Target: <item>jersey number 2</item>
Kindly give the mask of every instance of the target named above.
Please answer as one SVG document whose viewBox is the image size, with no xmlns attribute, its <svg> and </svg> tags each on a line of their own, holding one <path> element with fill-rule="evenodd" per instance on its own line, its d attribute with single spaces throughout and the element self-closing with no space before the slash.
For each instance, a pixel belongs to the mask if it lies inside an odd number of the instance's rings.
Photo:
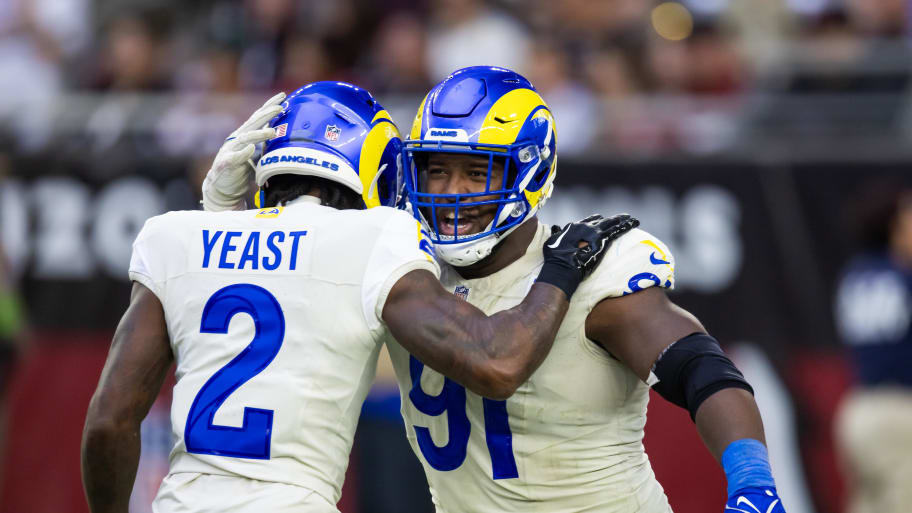
<svg viewBox="0 0 912 513">
<path fill-rule="evenodd" d="M 284 315 L 275 297 L 263 288 L 250 284 L 237 284 L 222 288 L 210 297 L 203 310 L 200 333 L 227 334 L 231 318 L 240 313 L 248 313 L 253 320 L 255 328 L 254 338 L 244 350 L 212 376 L 203 386 L 195 398 L 188 413 L 184 434 L 187 451 L 193 453 L 256 459 L 269 459 L 273 417 L 273 410 L 245 407 L 242 427 L 225 426 L 214 424 L 215 413 L 230 395 L 242 385 L 265 369 L 272 361 L 281 347 L 285 330 Z"/>
<path fill-rule="evenodd" d="M 410 356 L 410 376 L 412 384 L 408 397 L 418 410 L 427 415 L 438 416 L 447 412 L 448 442 L 441 447 L 435 444 L 427 427 L 415 426 L 417 441 L 422 454 L 430 465 L 438 471 L 447 471 L 454 470 L 462 465 L 467 455 L 467 448 L 471 426 L 466 413 L 466 393 L 465 388 L 445 377 L 442 391 L 437 396 L 430 396 L 421 389 L 421 381 L 424 365 L 413 356 Z M 483 398 L 486 443 L 492 462 L 493 480 L 519 478 L 512 446 L 512 438 L 505 401 Z"/>
</svg>

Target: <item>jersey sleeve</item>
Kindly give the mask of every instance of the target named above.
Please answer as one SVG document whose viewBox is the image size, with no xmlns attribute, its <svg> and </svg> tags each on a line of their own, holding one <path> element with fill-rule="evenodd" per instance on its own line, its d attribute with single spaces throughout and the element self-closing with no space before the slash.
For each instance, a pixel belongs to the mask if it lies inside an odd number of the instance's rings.
<svg viewBox="0 0 912 513">
<path fill-rule="evenodd" d="M 362 285 L 362 303 L 364 314 L 370 328 L 376 330 L 382 323 L 381 314 L 390 289 L 402 276 L 414 270 L 423 269 L 430 271 L 439 278 L 440 272 L 433 246 L 429 239 L 428 234 L 421 229 L 420 223 L 403 211 L 395 211 L 386 222 L 371 253 L 366 269 Z"/>
<path fill-rule="evenodd" d="M 582 284 L 576 294 L 585 301 L 590 309 L 603 299 L 627 295 L 654 286 L 670 289 L 674 287 L 674 257 L 666 245 L 657 238 L 642 230 L 634 229 L 613 242 L 600 264 Z"/>
<path fill-rule="evenodd" d="M 165 232 L 163 225 L 163 215 L 148 219 L 134 241 L 132 254 L 128 273 L 131 280 L 140 283 L 150 289 L 157 297 L 162 298 L 163 286 L 165 280 L 164 265 L 160 258 L 156 259 L 156 247 L 169 247 L 160 240 Z"/>
</svg>

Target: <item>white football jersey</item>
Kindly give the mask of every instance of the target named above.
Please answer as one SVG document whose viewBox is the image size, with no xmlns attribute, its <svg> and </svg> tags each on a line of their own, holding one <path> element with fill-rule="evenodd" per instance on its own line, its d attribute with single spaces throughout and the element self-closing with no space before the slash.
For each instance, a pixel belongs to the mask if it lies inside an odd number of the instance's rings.
<svg viewBox="0 0 912 513">
<path fill-rule="evenodd" d="M 176 366 L 176 379 L 171 410 L 174 443 L 170 458 L 170 474 L 185 472 L 244 477 L 255 480 L 291 484 L 311 489 L 333 504 L 338 501 L 361 405 L 374 377 L 378 352 L 386 329 L 380 317 L 389 290 L 405 273 L 419 268 L 440 274 L 428 241 L 422 237 L 418 223 L 405 212 L 383 207 L 366 210 L 338 210 L 316 204 L 305 196 L 283 208 L 215 213 L 196 211 L 173 212 L 149 219 L 135 241 L 129 277 L 151 289 L 163 305 Z"/>
<path fill-rule="evenodd" d="M 666 246 L 646 232 L 634 229 L 613 242 L 601 263 L 576 291 L 549 355 L 539 369 L 507 401 L 484 399 L 420 363 L 395 342 L 388 343 L 402 394 L 402 409 L 410 442 L 426 472 L 438 513 L 477 512 L 522 512 L 572 513 L 589 512 L 670 512 L 664 492 L 656 480 L 644 450 L 643 441 L 649 387 L 626 366 L 617 361 L 585 336 L 585 320 L 595 305 L 605 298 L 622 296 L 650 286 L 673 287 L 673 258 Z M 518 305 L 527 293 L 544 263 L 541 249 L 550 234 L 549 226 L 541 225 L 526 254 L 503 270 L 482 279 L 464 280 L 451 267 L 442 267 L 442 285 L 489 314 Z"/>
</svg>

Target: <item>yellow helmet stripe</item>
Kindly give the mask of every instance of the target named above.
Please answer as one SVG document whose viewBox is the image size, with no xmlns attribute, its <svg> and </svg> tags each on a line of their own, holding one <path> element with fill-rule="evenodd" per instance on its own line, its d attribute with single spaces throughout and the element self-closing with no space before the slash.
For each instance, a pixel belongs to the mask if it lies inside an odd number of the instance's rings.
<svg viewBox="0 0 912 513">
<path fill-rule="evenodd" d="M 421 127 L 422 127 L 423 112 L 427 98 L 427 94 L 422 100 L 419 107 L 415 118 L 413 122 L 409 136 L 410 139 L 420 139 L 422 135 Z"/>
<path fill-rule="evenodd" d="M 481 126 L 477 140 L 480 143 L 507 145 L 514 143 L 527 118 L 536 108 L 545 104 L 542 98 L 534 91 L 530 89 L 523 88 L 510 91 L 497 100 L 489 110 Z"/>
<path fill-rule="evenodd" d="M 393 121 L 389 114 L 386 110 L 382 110 L 378 112 L 377 112 L 371 122 L 372 125 L 378 121 L 378 120 L 382 120 L 384 119 L 393 122 Z"/>
<path fill-rule="evenodd" d="M 392 122 L 382 122 L 375 124 L 366 137 L 362 146 L 359 162 L 359 177 L 363 187 L 362 197 L 368 209 L 380 205 L 380 199 L 377 189 L 377 181 L 383 169 L 378 169 L 384 152 L 392 139 L 400 137 L 398 130 Z"/>
</svg>

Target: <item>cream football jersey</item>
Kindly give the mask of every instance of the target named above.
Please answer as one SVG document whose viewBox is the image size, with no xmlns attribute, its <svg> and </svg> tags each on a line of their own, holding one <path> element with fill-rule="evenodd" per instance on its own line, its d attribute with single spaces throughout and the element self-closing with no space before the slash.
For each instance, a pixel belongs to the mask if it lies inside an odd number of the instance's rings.
<svg viewBox="0 0 912 513">
<path fill-rule="evenodd" d="M 498 401 L 480 397 L 422 364 L 394 342 L 388 343 L 402 394 L 402 409 L 410 442 L 426 472 L 438 513 L 499 512 L 637 512 L 662 513 L 670 511 L 664 492 L 655 477 L 642 445 L 649 388 L 628 368 L 585 337 L 585 319 L 601 299 L 622 296 L 651 286 L 673 287 L 673 258 L 664 244 L 642 230 L 634 229 L 613 242 L 602 262 L 575 292 L 550 354 L 528 381 L 508 400 Z M 525 255 L 501 271 L 482 279 L 464 280 L 449 266 L 441 270 L 443 286 L 489 314 L 518 305 L 527 293 L 543 264 L 542 248 L 551 231 L 542 224 Z"/>
<path fill-rule="evenodd" d="M 337 503 L 361 406 L 372 380 L 385 327 L 380 317 L 390 287 L 407 272 L 420 268 L 439 274 L 430 244 L 422 237 L 417 222 L 405 212 L 383 207 L 366 210 L 338 210 L 316 204 L 305 196 L 283 208 L 215 213 L 195 211 L 175 212 L 149 219 L 135 241 L 129 277 L 151 289 L 162 303 L 177 367 L 171 412 L 173 439 L 169 473 L 202 473 L 289 484 L 311 489 L 333 504 Z"/>
</svg>

